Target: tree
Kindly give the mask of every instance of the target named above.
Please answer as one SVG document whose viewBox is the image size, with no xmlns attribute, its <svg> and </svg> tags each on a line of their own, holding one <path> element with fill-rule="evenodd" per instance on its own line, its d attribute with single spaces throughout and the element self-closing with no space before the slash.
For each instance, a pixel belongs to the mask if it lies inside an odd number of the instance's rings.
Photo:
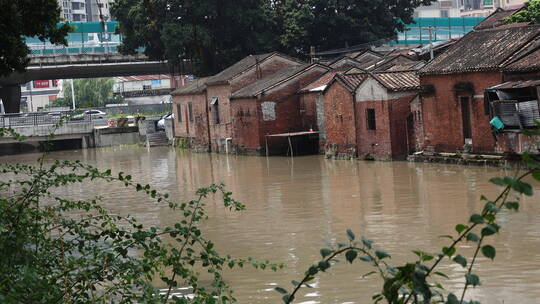
<svg viewBox="0 0 540 304">
<path fill-rule="evenodd" d="M 540 23 L 540 0 L 532 0 L 525 3 L 525 8 L 512 15 L 505 20 L 506 23 L 514 23 L 529 22 L 533 23 L 538 24 Z"/>
<path fill-rule="evenodd" d="M 37 165 L 0 163 L 0 169 L 3 177 L 0 183 L 0 303 L 10 304 L 23 303 L 164 303 L 193 304 L 234 303 L 232 291 L 222 276 L 223 269 L 251 265 L 256 268 L 277 270 L 281 265 L 222 255 L 216 250 L 212 241 L 207 239 L 200 227 L 206 216 L 205 209 L 206 201 L 210 196 L 219 195 L 224 206 L 232 211 L 244 210 L 244 205 L 234 200 L 223 185 L 211 185 L 197 190 L 192 201 L 178 202 L 148 185 L 142 185 L 132 180 L 131 176 L 122 172 L 114 174 L 109 170 L 101 170 L 78 161 L 65 161 L 46 159 L 46 154 L 39 158 Z M 120 187 L 126 187 L 161 206 L 176 215 L 177 221 L 174 225 L 147 227 L 131 216 L 122 214 L 112 214 L 100 205 L 100 196 L 79 201 L 68 196 L 64 190 L 76 184 L 99 182 Z M 176 287 L 190 286 L 193 296 L 171 293 Z M 0 128 L 0 137 L 8 136 L 21 137 L 12 130 Z M 153 283 L 153 279 L 160 279 L 166 287 L 166 292 L 161 293 Z M 210 278 L 202 276 L 201 272 L 209 274 Z"/>
<path fill-rule="evenodd" d="M 60 9 L 57 0 L 0 0 L 0 32 L 2 35 L 0 46 L 0 76 L 8 75 L 16 71 L 23 72 L 29 61 L 27 57 L 29 53 L 29 49 L 26 45 L 24 37 L 37 37 L 43 41 L 47 40 L 54 44 L 67 44 L 66 36 L 71 27 L 67 24 L 56 26 L 61 21 L 60 14 Z"/>
<path fill-rule="evenodd" d="M 269 35 L 271 26 L 271 10 L 266 0 L 241 0 L 237 1 L 203 0 L 119 0 L 112 5 L 111 12 L 120 23 L 119 31 L 125 37 L 119 51 L 129 54 L 133 53 L 140 47 L 144 47 L 146 55 L 155 60 L 168 60 L 171 64 L 179 66 L 186 59 L 198 64 L 198 75 L 213 73 L 223 68 L 229 64 L 248 54 L 262 52 L 271 49 L 273 36 Z"/>
<path fill-rule="evenodd" d="M 432 0 L 246 0 L 233 1 L 211 0 L 118 0 L 112 7 L 112 13 L 120 23 L 119 31 L 124 37 L 120 51 L 126 53 L 133 53 L 140 47 L 144 47 L 146 55 L 155 60 L 168 60 L 171 64 L 179 65 L 186 59 L 197 64 L 200 68 L 197 74 L 213 74 L 241 58 L 250 54 L 278 50 L 297 56 L 307 55 L 311 46 L 323 50 L 364 43 L 384 38 L 393 38 L 406 24 L 411 23 L 414 9 L 419 6 L 430 4 Z"/>
<path fill-rule="evenodd" d="M 122 99 L 118 96 L 113 96 L 113 88 L 114 82 L 113 78 L 90 78 L 86 79 L 78 79 L 74 80 L 76 108 L 84 108 L 101 107 L 113 103 L 121 103 Z M 72 106 L 72 98 L 71 81 L 66 81 L 63 87 L 64 98 L 57 99 L 53 102 L 53 106 Z"/>
</svg>

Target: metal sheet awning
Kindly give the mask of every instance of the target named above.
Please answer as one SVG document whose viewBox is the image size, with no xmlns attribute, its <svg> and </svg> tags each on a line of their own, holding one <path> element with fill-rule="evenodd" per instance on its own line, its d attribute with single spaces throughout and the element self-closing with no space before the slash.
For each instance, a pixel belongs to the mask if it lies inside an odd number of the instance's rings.
<svg viewBox="0 0 540 304">
<path fill-rule="evenodd" d="M 275 134 L 271 134 L 265 135 L 268 137 L 290 137 L 306 135 L 314 134 L 318 134 L 320 132 L 316 131 L 304 131 L 300 132 L 283 133 Z"/>
<path fill-rule="evenodd" d="M 488 88 L 488 90 L 505 89 L 514 89 L 532 87 L 540 86 L 540 80 L 527 80 L 525 81 L 513 81 L 507 82 L 497 85 Z"/>
</svg>

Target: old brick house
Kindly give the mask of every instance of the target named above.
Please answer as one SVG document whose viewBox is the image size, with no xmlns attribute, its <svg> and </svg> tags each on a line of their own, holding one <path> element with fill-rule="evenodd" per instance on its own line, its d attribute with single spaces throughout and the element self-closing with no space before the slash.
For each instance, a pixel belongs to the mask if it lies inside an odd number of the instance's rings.
<svg viewBox="0 0 540 304">
<path fill-rule="evenodd" d="M 321 64 L 307 64 L 303 65 L 287 67 L 238 90 L 230 96 L 232 121 L 232 147 L 241 153 L 260 154 L 264 152 L 267 143 L 266 135 L 290 132 L 307 131 L 313 127 L 310 122 L 302 119 L 306 113 L 300 106 L 300 97 L 297 93 L 300 89 L 329 70 L 330 68 Z"/>
<path fill-rule="evenodd" d="M 388 159 L 404 159 L 414 148 L 415 136 L 411 121 L 410 103 L 418 98 L 419 80 L 415 71 L 388 71 L 382 72 L 337 75 L 325 90 L 325 116 L 327 140 L 326 145 L 326 154 L 337 155 L 357 156 L 363 158 Z"/>
<path fill-rule="evenodd" d="M 176 137 L 187 140 L 193 148 L 198 150 L 220 152 L 224 151 L 226 143 L 232 136 L 230 97 L 234 92 L 284 68 L 303 64 L 298 60 L 279 53 L 274 52 L 265 54 L 248 56 L 216 75 L 199 80 L 188 86 L 173 92 L 173 110 L 175 114 L 175 133 Z"/>
<path fill-rule="evenodd" d="M 495 140 L 489 123 L 491 118 L 490 107 L 484 97 L 484 93 L 486 89 L 504 82 L 503 68 L 511 63 L 522 50 L 537 42 L 540 32 L 540 26 L 536 25 L 498 28 L 471 32 L 463 37 L 445 52 L 433 60 L 420 70 L 420 83 L 422 87 L 421 109 L 421 120 L 424 136 L 419 141 L 419 146 L 423 149 L 450 152 L 454 152 L 464 149 L 482 153 L 495 152 Z M 420 126 L 416 124 L 415 129 Z"/>
</svg>

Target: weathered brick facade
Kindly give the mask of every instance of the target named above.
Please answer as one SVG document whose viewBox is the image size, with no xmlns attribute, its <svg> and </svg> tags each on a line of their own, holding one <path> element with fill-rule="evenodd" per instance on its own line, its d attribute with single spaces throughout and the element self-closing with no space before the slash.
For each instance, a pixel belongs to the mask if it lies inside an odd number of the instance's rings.
<svg viewBox="0 0 540 304">
<path fill-rule="evenodd" d="M 266 135 L 309 130 L 310 126 L 304 124 L 303 115 L 300 104 L 300 96 L 297 91 L 327 71 L 326 67 L 319 65 L 313 65 L 305 67 L 293 68 L 287 73 L 272 75 L 261 80 L 262 84 L 256 83 L 239 91 L 232 96 L 231 108 L 233 115 L 233 148 L 240 153 L 260 154 L 265 152 L 266 140 Z"/>
<path fill-rule="evenodd" d="M 302 64 L 295 59 L 276 53 L 258 55 L 256 56 L 249 56 L 227 69 L 211 77 L 205 78 L 200 83 L 196 83 L 172 93 L 173 97 L 173 110 L 175 114 L 175 135 L 180 138 L 186 139 L 193 149 L 204 151 L 224 152 L 227 139 L 233 137 L 230 97 L 234 92 L 286 67 L 297 66 Z M 178 107 L 186 113 L 191 102 L 192 106 L 192 120 L 187 119 L 178 120 Z"/>
<path fill-rule="evenodd" d="M 326 134 L 325 153 L 329 156 L 341 158 L 355 157 L 357 154 L 356 122 L 354 106 L 354 95 L 350 87 L 340 80 L 337 80 L 332 82 L 326 90 L 324 96 L 324 110 Z"/>
<path fill-rule="evenodd" d="M 503 75 L 499 72 L 478 72 L 474 73 L 447 74 L 443 75 L 420 75 L 421 86 L 432 86 L 433 92 L 422 95 L 422 115 L 424 138 L 424 148 L 431 146 L 437 151 L 452 152 L 464 150 L 465 141 L 464 128 L 467 128 L 467 119 L 464 115 L 469 115 L 472 144 L 472 151 L 481 153 L 494 152 L 495 148 L 495 142 L 491 132 L 489 112 L 485 112 L 484 97 L 484 90 L 489 87 L 501 83 Z M 468 100 L 469 109 L 463 109 L 464 100 Z"/>
</svg>

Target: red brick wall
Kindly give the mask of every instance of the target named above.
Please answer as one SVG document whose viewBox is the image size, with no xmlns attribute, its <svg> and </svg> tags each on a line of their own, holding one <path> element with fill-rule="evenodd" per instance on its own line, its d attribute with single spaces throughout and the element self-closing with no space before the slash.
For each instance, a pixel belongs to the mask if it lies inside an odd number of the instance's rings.
<svg viewBox="0 0 540 304">
<path fill-rule="evenodd" d="M 412 93 L 413 95 L 406 96 L 391 100 L 389 100 L 390 119 L 391 139 L 391 153 L 392 159 L 405 159 L 408 154 L 408 148 L 410 144 L 414 145 L 414 143 L 409 143 L 408 133 L 407 118 L 411 113 L 410 106 L 410 102 L 416 97 L 416 93 Z"/>
<path fill-rule="evenodd" d="M 339 154 L 346 154 L 356 156 L 357 141 L 353 102 L 353 94 L 343 86 L 339 81 L 335 81 L 326 91 L 324 97 L 324 111 L 326 131 L 326 147 L 325 149 L 327 153 L 334 153 L 330 150 L 334 150 Z"/>
<path fill-rule="evenodd" d="M 299 103 L 302 127 L 307 130 L 311 128 L 314 130 L 318 130 L 317 120 L 316 103 L 317 97 L 320 92 L 311 92 L 307 93 L 300 94 L 300 103 Z"/>
<path fill-rule="evenodd" d="M 379 101 L 366 101 L 356 102 L 355 106 L 356 110 L 357 127 L 358 156 L 362 158 L 369 155 L 378 159 L 392 159 L 391 130 L 390 116 L 391 112 L 389 104 L 389 101 Z M 376 130 L 367 130 L 367 119 L 366 115 L 367 109 L 374 109 L 375 111 Z"/>
<path fill-rule="evenodd" d="M 248 150 L 257 148 L 260 144 L 259 125 L 259 115 L 258 104 L 257 99 L 253 98 L 251 99 L 236 99 L 232 101 L 231 106 L 233 117 L 233 137 L 232 144 L 238 152 L 243 152 L 244 149 Z M 249 153 L 254 151 L 245 151 Z"/>
<path fill-rule="evenodd" d="M 202 94 L 192 95 L 183 95 L 173 96 L 173 106 L 175 134 L 176 137 L 185 138 L 189 139 L 191 145 L 195 150 L 206 151 L 208 150 L 208 129 L 206 109 L 206 96 L 203 92 Z M 188 106 L 188 102 L 192 102 L 193 120 L 189 121 Z M 181 109 L 181 113 L 179 114 L 177 110 L 178 109 L 177 105 L 180 105 Z M 178 122 L 178 115 L 183 115 L 182 116 L 182 121 Z"/>
<path fill-rule="evenodd" d="M 475 97 L 471 99 L 471 125 L 473 148 L 473 152 L 493 152 L 495 143 L 491 134 L 491 129 L 489 125 L 489 115 L 484 115 L 483 94 L 485 89 L 491 86 L 501 83 L 502 77 L 499 72 L 480 72 L 474 73 L 443 75 L 421 75 L 420 80 L 422 85 L 433 85 L 435 89 L 433 96 L 422 97 L 422 114 L 424 130 L 424 146 L 433 146 L 439 151 L 454 152 L 463 148 L 464 144 L 464 140 L 462 123 L 461 108 L 458 97 L 463 96 Z M 455 84 L 461 82 L 471 82 L 474 86 L 474 93 L 461 92 L 457 92 L 453 90 Z"/>
</svg>

